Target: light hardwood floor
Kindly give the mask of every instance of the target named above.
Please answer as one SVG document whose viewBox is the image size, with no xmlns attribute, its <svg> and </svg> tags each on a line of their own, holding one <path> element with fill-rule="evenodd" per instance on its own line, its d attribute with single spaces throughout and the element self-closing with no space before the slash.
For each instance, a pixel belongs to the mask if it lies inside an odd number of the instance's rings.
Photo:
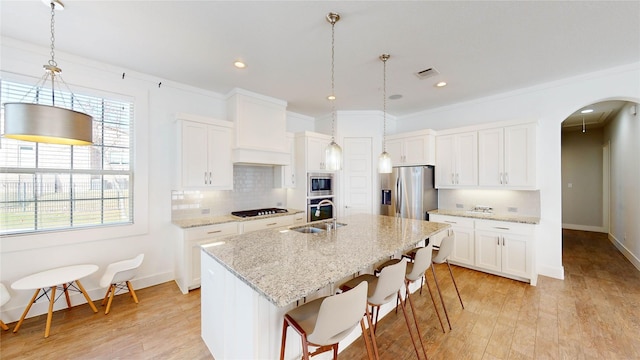
<svg viewBox="0 0 640 360">
<path fill-rule="evenodd" d="M 640 273 L 613 247 L 604 234 L 564 230 L 563 251 L 565 281 L 540 277 L 536 288 L 527 284 L 457 267 L 454 271 L 466 308 L 461 309 L 445 266 L 436 266 L 454 330 L 442 333 L 427 293 L 413 295 L 429 359 L 640 359 Z M 0 359 L 212 359 L 200 337 L 200 294 L 198 289 L 182 296 L 174 282 L 136 291 L 141 302 L 135 305 L 126 293 L 116 297 L 109 315 L 93 314 L 86 304 L 54 313 L 51 335 L 47 340 L 43 338 L 45 315 L 27 319 L 17 335 L 5 330 L 0 337 Z M 416 359 L 401 312 L 397 315 L 390 314 L 379 323 L 377 334 L 381 359 Z M 367 356 L 361 339 L 340 354 L 340 359 L 363 359 Z"/>
</svg>

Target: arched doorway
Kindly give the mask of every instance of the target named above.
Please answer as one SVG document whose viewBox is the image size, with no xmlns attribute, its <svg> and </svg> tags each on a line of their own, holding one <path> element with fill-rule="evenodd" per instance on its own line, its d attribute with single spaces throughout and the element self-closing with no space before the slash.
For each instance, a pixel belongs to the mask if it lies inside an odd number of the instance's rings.
<svg viewBox="0 0 640 360">
<path fill-rule="evenodd" d="M 640 137 L 640 127 L 638 119 L 639 103 L 622 100 L 609 100 L 591 104 L 580 108 L 566 119 L 562 125 L 562 224 L 564 229 L 601 232 L 606 233 L 611 242 L 640 270 L 640 226 L 637 221 L 640 216 L 640 157 L 640 148 L 638 144 Z"/>
</svg>

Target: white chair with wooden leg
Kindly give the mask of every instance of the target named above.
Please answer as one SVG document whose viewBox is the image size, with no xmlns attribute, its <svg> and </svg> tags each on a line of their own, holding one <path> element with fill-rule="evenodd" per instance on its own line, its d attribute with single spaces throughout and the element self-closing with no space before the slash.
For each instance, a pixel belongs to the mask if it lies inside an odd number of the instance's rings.
<svg viewBox="0 0 640 360">
<path fill-rule="evenodd" d="M 454 278 L 452 270 L 450 265 L 448 259 L 453 250 L 454 246 L 454 234 L 452 234 L 442 239 L 438 252 L 433 256 L 432 261 L 433 264 L 441 264 L 446 263 L 448 267 L 450 275 L 457 293 L 459 299 L 462 307 L 464 310 L 464 305 L 462 301 L 461 296 Z M 436 285 L 450 329 L 451 329 L 451 325 L 446 307 L 439 284 L 438 280 L 436 275 L 435 266 L 432 266 L 432 271 Z"/>
<path fill-rule="evenodd" d="M 432 264 L 432 244 L 426 245 L 428 246 L 417 249 L 413 253 L 413 262 L 408 263 L 405 278 L 405 283 L 407 294 L 412 310 L 415 315 L 415 310 L 410 295 L 409 284 L 420 279 L 424 279 L 428 289 L 434 308 L 442 329 L 444 333 L 445 331 L 442 320 L 440 315 L 428 280 L 426 277 L 426 272 Z M 418 325 L 416 322 L 416 328 Z"/>
<path fill-rule="evenodd" d="M 287 327 L 293 328 L 301 337 L 303 354 L 302 359 L 308 360 L 312 356 L 328 351 L 333 350 L 333 359 L 337 359 L 339 342 L 350 334 L 356 326 L 360 324 L 368 353 L 369 359 L 377 359 L 377 352 L 373 355 L 370 342 L 369 335 L 375 347 L 375 338 L 370 330 L 371 322 L 367 306 L 367 292 L 368 286 L 366 282 L 362 282 L 349 291 L 340 294 L 317 299 L 293 309 L 284 315 L 284 319 L 281 343 L 280 359 L 283 360 L 285 355 Z M 369 328 L 365 327 L 363 317 L 366 313 Z M 309 346 L 318 347 L 314 352 L 309 353 Z"/>
<path fill-rule="evenodd" d="M 108 288 L 102 303 L 103 307 L 106 303 L 105 315 L 109 313 L 113 299 L 117 290 L 128 289 L 136 304 L 138 303 L 138 299 L 132 285 L 131 285 L 130 280 L 134 278 L 137 270 L 142 263 L 145 254 L 140 254 L 132 259 L 121 261 L 108 265 L 100 281 L 100 286 Z"/>
<path fill-rule="evenodd" d="M 406 309 L 406 302 L 401 295 L 401 290 L 404 286 L 404 284 L 407 262 L 402 259 L 381 269 L 379 276 L 368 274 L 361 275 L 347 282 L 339 288 L 344 291 L 351 288 L 365 280 L 369 285 L 368 297 L 367 302 L 374 310 L 376 314 L 373 328 L 375 333 L 377 326 L 380 306 L 392 301 L 398 297 L 406 323 L 417 357 L 420 358 L 418 347 L 415 341 Z M 425 358 L 427 357 L 422 338 L 418 336 Z"/>
<path fill-rule="evenodd" d="M 4 284 L 0 283 L 0 307 L 7 303 L 10 299 L 11 298 L 10 294 L 8 290 Z M 9 329 L 7 325 L 1 320 L 0 321 L 0 326 L 3 330 L 7 330 Z"/>
</svg>

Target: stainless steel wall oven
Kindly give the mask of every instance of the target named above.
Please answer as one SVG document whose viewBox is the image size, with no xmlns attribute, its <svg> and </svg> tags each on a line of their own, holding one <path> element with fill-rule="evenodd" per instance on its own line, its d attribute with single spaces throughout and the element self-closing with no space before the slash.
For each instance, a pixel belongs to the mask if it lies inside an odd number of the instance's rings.
<svg viewBox="0 0 640 360">
<path fill-rule="evenodd" d="M 334 211 L 336 211 L 333 206 L 329 205 L 321 205 L 318 213 L 318 209 L 317 204 L 326 199 L 334 201 L 334 197 L 322 197 L 320 198 L 313 198 L 307 200 L 307 221 L 309 222 L 333 218 Z"/>
</svg>

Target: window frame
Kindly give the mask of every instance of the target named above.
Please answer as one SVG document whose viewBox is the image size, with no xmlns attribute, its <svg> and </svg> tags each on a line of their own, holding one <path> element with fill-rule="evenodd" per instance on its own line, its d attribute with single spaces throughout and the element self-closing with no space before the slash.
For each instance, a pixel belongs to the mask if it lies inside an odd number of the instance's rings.
<svg viewBox="0 0 640 360">
<path fill-rule="evenodd" d="M 128 224 L 102 225 L 95 227 L 68 229 L 27 233 L 0 235 L 0 253 L 4 253 L 94 242 L 120 238 L 138 237 L 149 233 L 149 188 L 148 184 L 149 174 L 149 137 L 144 135 L 149 132 L 149 91 L 147 82 L 133 80 L 124 85 L 111 71 L 86 68 L 78 71 L 86 75 L 74 80 L 84 86 L 79 86 L 65 78 L 71 89 L 75 92 L 93 96 L 132 101 L 135 108 L 133 123 L 134 125 L 131 149 L 133 155 L 131 159 L 131 165 L 133 188 L 133 223 Z M 19 59 L 12 71 L 0 70 L 0 77 L 4 80 L 26 84 L 37 84 L 38 78 L 21 74 L 14 71 L 32 72 L 32 64 Z M 8 56 L 8 61 L 4 62 L 10 67 L 12 59 Z M 76 65 L 83 62 L 77 58 Z M 19 53 L 22 49 L 14 49 Z"/>
</svg>

